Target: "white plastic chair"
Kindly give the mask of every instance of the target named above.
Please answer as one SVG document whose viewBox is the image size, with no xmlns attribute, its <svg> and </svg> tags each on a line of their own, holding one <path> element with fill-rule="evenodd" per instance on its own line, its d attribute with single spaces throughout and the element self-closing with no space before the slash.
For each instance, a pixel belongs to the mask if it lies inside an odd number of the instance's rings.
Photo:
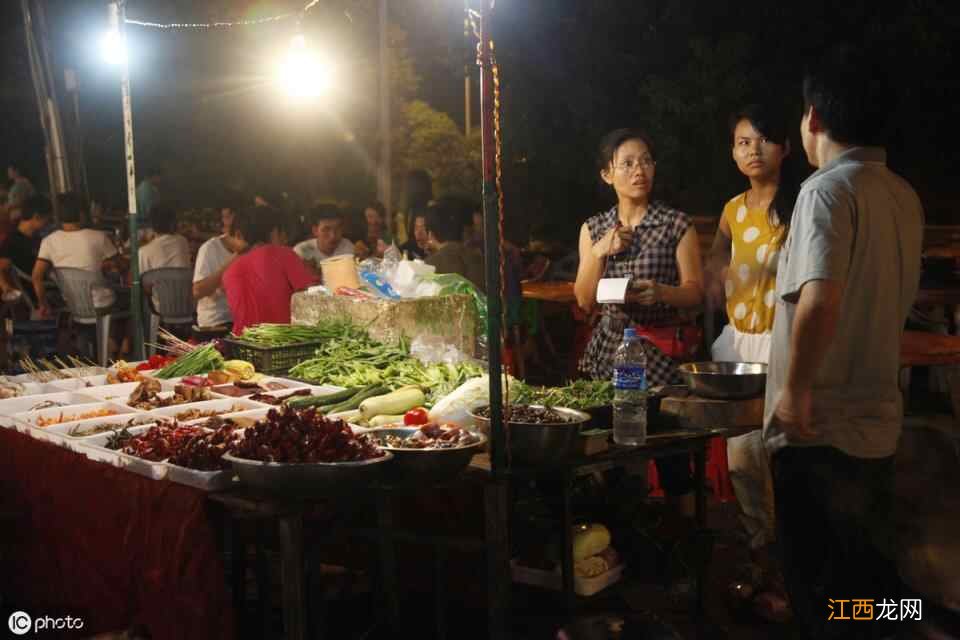
<svg viewBox="0 0 960 640">
<path fill-rule="evenodd" d="M 77 324 L 95 328 L 96 356 L 100 366 L 108 366 L 109 354 L 109 336 L 112 318 L 121 319 L 129 317 L 129 311 L 116 312 L 110 308 L 98 311 L 94 304 L 93 289 L 98 288 L 108 288 L 104 279 L 100 273 L 74 268 L 56 268 L 54 278 L 62 294 L 72 321 Z"/>
<path fill-rule="evenodd" d="M 192 325 L 194 321 L 194 302 L 192 294 L 193 269 L 187 268 L 171 268 L 152 269 L 141 275 L 143 287 L 152 291 L 152 295 L 144 296 L 144 315 L 146 319 L 148 351 L 148 355 L 154 354 L 160 324 L 175 325 Z"/>
</svg>

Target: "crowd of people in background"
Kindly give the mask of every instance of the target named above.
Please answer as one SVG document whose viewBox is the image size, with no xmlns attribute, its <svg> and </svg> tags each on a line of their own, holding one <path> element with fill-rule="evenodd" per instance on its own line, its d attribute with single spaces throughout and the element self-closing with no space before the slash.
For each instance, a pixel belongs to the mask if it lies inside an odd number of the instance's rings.
<svg viewBox="0 0 960 640">
<path fill-rule="evenodd" d="M 150 169 L 137 187 L 138 263 L 140 275 L 159 269 L 191 269 L 196 307 L 196 328 L 213 336 L 261 322 L 290 322 L 290 294 L 323 282 L 321 262 L 340 256 L 352 256 L 358 260 L 381 259 L 391 250 L 393 256 L 422 260 L 435 267 L 437 273 L 459 273 L 482 292 L 485 288 L 479 205 L 451 198 L 433 199 L 429 177 L 423 171 L 413 175 L 404 212 L 391 215 L 381 202 L 372 201 L 360 209 L 322 201 L 296 212 L 272 195 L 223 196 L 219 209 L 219 233 L 201 230 L 183 218 L 166 195 L 163 172 Z M 10 165 L 0 216 L 0 288 L 9 299 L 24 297 L 35 319 L 53 319 L 61 307 L 50 298 L 58 271 L 74 268 L 98 275 L 109 294 L 97 301 L 114 309 L 127 309 L 131 284 L 129 222 L 125 211 L 110 218 L 102 206 L 72 193 L 57 195 L 53 201 L 38 194 L 16 165 Z M 128 336 L 117 334 L 110 346 L 118 358 L 129 348 Z M 519 298 L 519 269 L 511 269 L 508 276 L 515 281 L 509 288 Z"/>
</svg>

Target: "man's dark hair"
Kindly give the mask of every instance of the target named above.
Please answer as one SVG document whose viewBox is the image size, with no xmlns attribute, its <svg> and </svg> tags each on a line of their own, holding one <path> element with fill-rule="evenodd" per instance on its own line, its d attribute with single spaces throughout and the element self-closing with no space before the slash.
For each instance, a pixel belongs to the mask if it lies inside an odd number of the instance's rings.
<svg viewBox="0 0 960 640">
<path fill-rule="evenodd" d="M 656 155 L 652 139 L 647 133 L 638 128 L 621 128 L 612 131 L 605 135 L 601 140 L 597 158 L 598 168 L 601 172 L 609 170 L 614 158 L 616 151 L 625 143 L 631 140 L 638 140 L 642 142 L 646 145 L 651 156 L 655 159 Z"/>
<path fill-rule="evenodd" d="M 469 211 L 464 204 L 451 199 L 444 198 L 430 204 L 426 214 L 426 225 L 428 232 L 432 233 L 439 242 L 460 241 L 463 236 L 463 231 Z"/>
<path fill-rule="evenodd" d="M 153 205 L 150 210 L 150 218 L 154 231 L 158 234 L 170 234 L 175 233 L 177 226 L 177 215 L 175 211 L 161 205 Z"/>
<path fill-rule="evenodd" d="M 83 200 L 78 194 L 71 192 L 59 194 L 57 200 L 59 208 L 59 218 L 61 223 L 82 224 L 85 220 L 85 214 Z"/>
<path fill-rule="evenodd" d="M 52 214 L 52 206 L 50 200 L 44 196 L 38 194 L 28 197 L 21 206 L 21 220 L 30 220 L 34 218 L 49 218 Z"/>
<path fill-rule="evenodd" d="M 330 203 L 321 203 L 316 205 L 310 210 L 309 219 L 312 225 L 318 225 L 321 221 L 332 220 L 342 220 L 343 216 L 340 209 L 337 205 Z"/>
<path fill-rule="evenodd" d="M 252 206 L 237 212 L 234 223 L 235 230 L 241 233 L 245 241 L 251 246 L 258 243 L 269 243 L 271 231 L 284 229 L 284 221 L 278 210 L 271 207 L 261 206 Z"/>
<path fill-rule="evenodd" d="M 863 51 L 850 45 L 839 45 L 830 49 L 819 59 L 809 65 L 805 74 L 803 85 L 804 113 L 809 112 L 810 106 L 814 107 L 827 134 L 837 143 L 849 145 L 883 146 L 887 132 L 892 94 L 886 88 L 882 76 L 886 71 L 879 62 L 869 60 Z"/>
</svg>

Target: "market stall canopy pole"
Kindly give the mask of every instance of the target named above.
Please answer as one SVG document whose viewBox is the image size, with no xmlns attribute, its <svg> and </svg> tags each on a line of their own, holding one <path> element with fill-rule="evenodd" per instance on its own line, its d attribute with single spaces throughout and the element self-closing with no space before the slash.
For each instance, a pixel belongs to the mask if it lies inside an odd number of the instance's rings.
<svg viewBox="0 0 960 640">
<path fill-rule="evenodd" d="M 490 387 L 490 428 L 492 455 L 492 467 L 495 474 L 506 468 L 506 450 L 502 416 L 501 302 L 500 293 L 501 286 L 499 221 L 502 214 L 499 207 L 496 179 L 496 150 L 494 134 L 495 109 L 491 25 L 491 12 L 484 1 L 481 6 L 480 25 L 480 40 L 478 60 L 481 78 L 481 124 L 483 168 L 483 208 L 486 287 L 488 311 L 487 332 L 487 347 Z"/>
<path fill-rule="evenodd" d="M 144 359 L 143 330 L 140 311 L 141 285 L 139 266 L 139 236 L 136 193 L 136 181 L 132 114 L 130 84 L 125 25 L 125 7 L 121 2 L 109 4 L 110 27 L 119 37 L 121 56 L 120 60 L 123 119 L 129 218 L 131 293 L 130 308 L 133 333 L 133 357 L 138 360 Z"/>
</svg>

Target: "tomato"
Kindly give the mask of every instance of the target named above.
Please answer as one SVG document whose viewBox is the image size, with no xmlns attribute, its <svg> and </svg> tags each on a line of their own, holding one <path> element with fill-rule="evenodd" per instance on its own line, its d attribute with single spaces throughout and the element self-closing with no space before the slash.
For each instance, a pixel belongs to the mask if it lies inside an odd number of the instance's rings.
<svg viewBox="0 0 960 640">
<path fill-rule="evenodd" d="M 429 422 L 428 412 L 424 407 L 419 407 L 408 411 L 404 414 L 404 425 L 409 426 L 416 426 L 425 424 Z"/>
</svg>

